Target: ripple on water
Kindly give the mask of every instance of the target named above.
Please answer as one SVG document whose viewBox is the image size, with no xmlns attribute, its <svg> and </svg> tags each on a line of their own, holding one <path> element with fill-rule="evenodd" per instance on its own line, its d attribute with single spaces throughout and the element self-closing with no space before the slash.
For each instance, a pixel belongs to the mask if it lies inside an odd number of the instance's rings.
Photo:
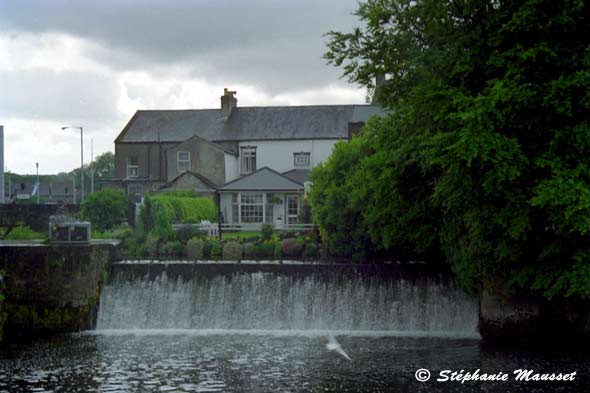
<svg viewBox="0 0 590 393">
<path fill-rule="evenodd" d="M 353 359 L 352 363 L 325 348 L 326 338 L 316 336 L 208 335 L 129 335 L 76 335 L 25 345 L 0 354 L 0 393 L 41 392 L 69 393 L 74 392 L 249 392 L 262 393 L 280 391 L 303 392 L 325 392 L 358 391 L 366 392 L 439 390 L 448 391 L 448 385 L 419 384 L 413 379 L 416 368 L 480 369 L 487 371 L 511 370 L 525 366 L 535 369 L 569 372 L 577 370 L 579 378 L 575 384 L 560 386 L 565 391 L 584 391 L 589 382 L 590 368 L 590 356 L 586 354 L 529 352 L 482 347 L 478 340 L 458 340 L 427 338 L 372 337 L 338 336 L 340 342 Z M 488 392 L 522 391 L 523 386 L 505 385 L 469 385 L 464 391 L 481 390 Z"/>
</svg>

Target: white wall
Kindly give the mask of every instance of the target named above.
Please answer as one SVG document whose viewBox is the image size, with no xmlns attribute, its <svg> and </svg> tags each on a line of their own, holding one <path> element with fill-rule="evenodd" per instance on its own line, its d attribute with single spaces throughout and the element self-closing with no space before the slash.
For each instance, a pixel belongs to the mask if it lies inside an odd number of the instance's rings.
<svg viewBox="0 0 590 393">
<path fill-rule="evenodd" d="M 244 141 L 239 143 L 239 147 L 246 146 L 256 146 L 257 164 L 257 168 L 268 167 L 282 173 L 294 169 L 311 169 L 328 158 L 331 153 L 334 146 L 338 141 L 338 139 L 323 139 L 321 140 L 298 140 L 276 141 Z M 302 167 L 295 167 L 293 155 L 296 152 L 311 152 L 310 167 L 306 168 Z M 238 161 L 237 171 L 240 170 Z"/>
<path fill-rule="evenodd" d="M 238 157 L 231 154 L 225 153 L 225 181 L 226 183 L 235 179 L 239 176 Z"/>
<path fill-rule="evenodd" d="M 226 224 L 227 223 L 232 223 L 232 194 L 230 193 L 220 193 L 220 209 L 223 215 Z"/>
</svg>

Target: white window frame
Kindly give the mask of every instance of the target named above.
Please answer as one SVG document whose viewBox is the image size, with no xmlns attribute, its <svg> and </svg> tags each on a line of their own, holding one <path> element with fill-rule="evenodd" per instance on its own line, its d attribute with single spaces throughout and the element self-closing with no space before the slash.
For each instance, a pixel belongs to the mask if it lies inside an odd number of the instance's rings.
<svg viewBox="0 0 590 393">
<path fill-rule="evenodd" d="M 139 176 L 139 165 L 137 164 L 131 164 L 131 161 L 132 157 L 127 157 L 126 160 L 126 177 L 129 178 L 138 178 Z M 137 161 L 138 164 L 139 162 L 136 156 L 135 158 Z"/>
<path fill-rule="evenodd" d="M 294 167 L 310 167 L 311 163 L 311 153 L 309 152 L 295 152 L 293 153 L 294 161 Z"/>
<path fill-rule="evenodd" d="M 265 197 L 264 193 L 258 192 L 245 192 L 243 193 L 239 193 L 239 205 L 240 223 L 264 223 L 265 215 L 264 208 L 265 210 Z"/>
<path fill-rule="evenodd" d="M 240 219 L 240 203 L 239 205 L 240 198 L 239 193 L 232 193 L 231 196 L 232 216 L 232 222 L 235 223 L 239 223 Z"/>
<path fill-rule="evenodd" d="M 287 194 L 286 197 L 285 206 L 286 210 L 287 224 L 297 224 L 299 220 L 300 204 L 300 196 L 297 194 Z M 295 214 L 291 209 L 290 202 L 294 199 L 296 204 L 295 209 Z"/>
<path fill-rule="evenodd" d="M 181 173 L 185 172 L 190 171 L 191 167 L 191 158 L 190 151 L 180 150 L 178 151 L 177 152 L 177 173 Z M 181 159 L 180 157 L 181 153 L 185 153 L 188 155 L 188 159 Z M 181 169 L 181 165 L 182 163 L 183 167 Z"/>
<path fill-rule="evenodd" d="M 240 171 L 241 175 L 249 174 L 256 171 L 257 163 L 257 146 L 240 146 Z"/>
</svg>

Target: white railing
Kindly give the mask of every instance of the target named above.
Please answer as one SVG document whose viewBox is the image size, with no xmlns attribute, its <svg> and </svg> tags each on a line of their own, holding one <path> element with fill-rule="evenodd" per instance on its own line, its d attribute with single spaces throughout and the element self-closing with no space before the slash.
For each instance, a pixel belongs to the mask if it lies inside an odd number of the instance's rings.
<svg viewBox="0 0 590 393">
<path fill-rule="evenodd" d="M 221 226 L 222 231 L 260 231 L 263 224 L 259 223 L 222 223 Z M 291 224 L 273 225 L 273 229 L 278 230 L 292 231 L 301 230 L 309 230 L 313 228 L 315 224 L 306 224 L 298 223 L 296 224 Z"/>
<path fill-rule="evenodd" d="M 262 223 L 221 223 L 221 232 L 247 231 L 260 231 L 262 227 Z M 215 231 L 218 227 L 218 223 L 200 223 L 198 224 L 172 224 L 173 230 L 178 230 L 182 228 L 196 228 L 208 233 L 213 229 Z M 305 230 L 310 230 L 316 225 L 312 224 L 295 223 L 297 224 L 283 224 L 279 226 L 272 226 L 276 230 L 294 231 Z"/>
</svg>

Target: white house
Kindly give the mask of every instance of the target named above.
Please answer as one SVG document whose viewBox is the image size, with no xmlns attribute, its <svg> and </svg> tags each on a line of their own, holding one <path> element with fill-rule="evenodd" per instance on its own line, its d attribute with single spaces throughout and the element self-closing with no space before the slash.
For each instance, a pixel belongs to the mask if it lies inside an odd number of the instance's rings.
<svg viewBox="0 0 590 393">
<path fill-rule="evenodd" d="M 175 188 L 190 188 L 204 194 L 219 194 L 220 211 L 226 223 L 297 223 L 301 196 L 304 192 L 311 169 L 328 158 L 336 142 L 349 140 L 353 134 L 357 133 L 370 116 L 380 113 L 380 108 L 373 105 L 332 105 L 265 107 L 238 107 L 235 92 L 225 89 L 220 109 L 184 110 L 160 110 L 138 111 L 115 140 L 115 170 L 117 179 L 107 186 L 123 187 L 131 194 Z"/>
</svg>

